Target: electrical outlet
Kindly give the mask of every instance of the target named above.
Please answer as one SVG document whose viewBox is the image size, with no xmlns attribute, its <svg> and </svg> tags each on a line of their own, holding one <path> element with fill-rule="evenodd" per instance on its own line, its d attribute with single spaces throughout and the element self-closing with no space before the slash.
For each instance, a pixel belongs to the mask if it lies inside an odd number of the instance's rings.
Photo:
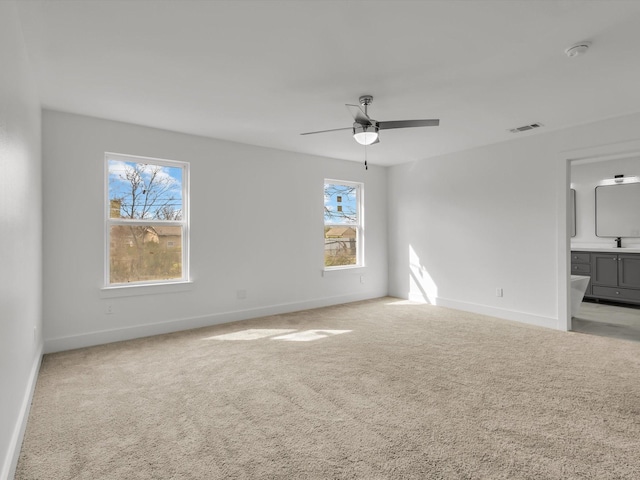
<svg viewBox="0 0 640 480">
<path fill-rule="evenodd" d="M 496 287 L 496 296 L 499 297 L 503 297 L 503 289 L 498 287 L 497 289 Z"/>
<path fill-rule="evenodd" d="M 360 282 L 361 284 L 365 284 L 365 277 L 364 275 L 360 275 Z"/>
<path fill-rule="evenodd" d="M 109 315 L 113 314 L 113 306 L 110 304 L 108 304 L 105 309 L 105 314 Z"/>
<path fill-rule="evenodd" d="M 246 299 L 247 297 L 247 291 L 245 290 L 237 290 L 237 299 L 242 300 Z"/>
</svg>

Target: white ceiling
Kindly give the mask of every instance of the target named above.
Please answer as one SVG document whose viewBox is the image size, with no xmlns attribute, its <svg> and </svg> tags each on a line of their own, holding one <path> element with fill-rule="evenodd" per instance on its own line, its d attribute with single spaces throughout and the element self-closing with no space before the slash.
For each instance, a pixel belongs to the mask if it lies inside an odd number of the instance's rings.
<svg viewBox="0 0 640 480">
<path fill-rule="evenodd" d="M 441 118 L 441 127 L 382 131 L 381 143 L 367 148 L 370 164 L 391 165 L 537 133 L 511 134 L 507 129 L 536 122 L 544 124 L 536 133 L 640 111 L 640 0 L 435 0 L 415 1 L 336 0 L 100 1 L 18 0 L 27 49 L 35 70 L 43 107 L 268 147 L 362 162 L 364 152 L 347 131 L 300 137 L 302 132 L 351 126 L 352 119 L 344 104 L 357 102 L 361 94 L 375 95 L 369 114 L 377 120 Z M 594 44 L 585 56 L 566 58 L 564 48 L 584 39 Z"/>
</svg>

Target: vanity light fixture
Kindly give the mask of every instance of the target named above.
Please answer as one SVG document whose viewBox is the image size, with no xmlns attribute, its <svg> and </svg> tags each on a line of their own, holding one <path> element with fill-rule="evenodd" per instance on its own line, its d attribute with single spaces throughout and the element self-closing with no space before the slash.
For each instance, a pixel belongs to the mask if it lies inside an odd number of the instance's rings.
<svg viewBox="0 0 640 480">
<path fill-rule="evenodd" d="M 604 179 L 600 181 L 598 185 L 615 185 L 635 183 L 640 183 L 640 177 L 636 176 L 615 175 L 614 178 L 608 179 Z"/>
</svg>

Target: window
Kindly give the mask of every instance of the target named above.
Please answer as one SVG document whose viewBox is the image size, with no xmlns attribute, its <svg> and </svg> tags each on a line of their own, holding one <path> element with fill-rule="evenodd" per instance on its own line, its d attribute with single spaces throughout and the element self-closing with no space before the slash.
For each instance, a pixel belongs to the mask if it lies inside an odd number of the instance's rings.
<svg viewBox="0 0 640 480">
<path fill-rule="evenodd" d="M 107 186 L 106 191 L 106 269 L 105 286 L 114 286 L 134 284 L 142 285 L 188 281 L 188 190 L 189 168 L 187 163 L 107 153 L 105 157 Z"/>
<path fill-rule="evenodd" d="M 363 237 L 362 206 L 363 184 L 343 181 L 325 180 L 324 189 L 324 262 L 325 268 L 329 268 L 363 266 Z"/>
</svg>

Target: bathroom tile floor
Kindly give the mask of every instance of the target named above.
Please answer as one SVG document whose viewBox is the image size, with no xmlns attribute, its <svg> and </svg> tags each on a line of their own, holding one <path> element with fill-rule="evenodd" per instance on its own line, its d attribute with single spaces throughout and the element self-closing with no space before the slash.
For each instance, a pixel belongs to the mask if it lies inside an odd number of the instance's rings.
<svg viewBox="0 0 640 480">
<path fill-rule="evenodd" d="M 572 330 L 576 332 L 622 339 L 640 342 L 640 308 L 592 302 L 582 302 L 579 312 L 572 320 Z"/>
</svg>

